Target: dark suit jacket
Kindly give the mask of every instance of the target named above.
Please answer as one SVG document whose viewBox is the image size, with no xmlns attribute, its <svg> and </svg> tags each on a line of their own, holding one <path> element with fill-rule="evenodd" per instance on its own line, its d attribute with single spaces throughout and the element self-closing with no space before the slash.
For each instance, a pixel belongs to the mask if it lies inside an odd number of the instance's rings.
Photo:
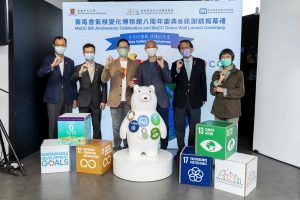
<svg viewBox="0 0 300 200">
<path fill-rule="evenodd" d="M 155 62 L 155 65 L 152 71 L 149 65 L 150 61 L 146 60 L 139 65 L 138 70 L 138 75 L 137 77 L 138 81 L 138 85 L 143 86 L 147 86 L 154 85 L 157 98 L 159 106 L 163 108 L 165 108 L 169 107 L 169 100 L 167 92 L 165 87 L 165 83 L 171 83 L 171 79 L 170 72 L 168 65 L 168 64 L 165 60 L 164 63 L 164 67 L 162 70 L 160 66 L 159 66 L 157 62 Z"/>
<path fill-rule="evenodd" d="M 76 83 L 79 79 L 80 87 L 80 88 L 77 95 L 77 106 L 80 107 L 87 107 L 91 104 L 95 106 L 99 106 L 101 102 L 106 104 L 107 100 L 107 83 L 105 83 L 101 82 L 101 75 L 104 68 L 104 66 L 97 63 L 95 63 L 95 68 L 93 81 L 91 83 L 90 77 L 88 71 L 84 72 L 80 78 L 79 76 L 79 72 L 82 65 L 82 64 L 75 67 L 75 69 L 71 79 Z"/>
<path fill-rule="evenodd" d="M 202 107 L 203 103 L 203 101 L 207 101 L 207 87 L 206 80 L 205 61 L 199 58 L 193 57 L 193 62 L 190 80 L 188 80 L 187 73 L 184 64 L 183 65 L 179 73 L 177 73 L 176 66 L 176 62 L 178 61 L 173 62 L 172 65 L 171 72 L 172 82 L 176 84 L 174 91 L 173 102 L 173 106 L 181 108 L 185 106 L 186 104 L 186 95 L 189 94 L 190 96 L 191 105 L 193 108 L 197 108 Z M 184 62 L 183 58 L 181 62 Z M 188 94 L 188 89 L 190 90 Z M 190 87 L 187 85 L 190 84 Z"/>
<path fill-rule="evenodd" d="M 73 73 L 74 67 L 74 61 L 68 57 L 64 57 L 64 68 L 63 77 L 61 74 L 60 67 L 56 66 L 52 72 L 51 68 L 51 64 L 54 60 L 56 56 L 55 55 L 51 55 L 46 57 L 45 58 L 42 65 L 39 69 L 37 73 L 38 77 L 48 77 L 48 81 L 45 92 L 43 101 L 47 103 L 55 104 L 59 102 L 60 97 L 61 93 L 60 90 L 63 86 L 63 90 L 64 98 L 67 104 L 72 105 L 73 100 L 75 100 L 76 91 L 76 87 L 71 80 L 71 77 Z"/>
</svg>

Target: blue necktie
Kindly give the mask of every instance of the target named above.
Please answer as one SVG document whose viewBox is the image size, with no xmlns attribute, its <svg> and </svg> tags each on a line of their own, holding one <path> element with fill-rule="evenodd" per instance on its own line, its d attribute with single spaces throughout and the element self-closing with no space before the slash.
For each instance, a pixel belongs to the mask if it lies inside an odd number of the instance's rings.
<svg viewBox="0 0 300 200">
<path fill-rule="evenodd" d="M 185 61 L 185 66 L 188 78 L 189 81 L 191 74 L 191 70 L 190 61 L 188 60 Z"/>
</svg>

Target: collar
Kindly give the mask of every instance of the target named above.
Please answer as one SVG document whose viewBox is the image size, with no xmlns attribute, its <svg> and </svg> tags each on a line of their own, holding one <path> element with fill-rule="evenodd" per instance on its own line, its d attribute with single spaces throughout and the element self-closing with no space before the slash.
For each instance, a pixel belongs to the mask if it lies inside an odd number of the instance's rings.
<svg viewBox="0 0 300 200">
<path fill-rule="evenodd" d="M 191 65 L 193 62 L 193 56 L 188 57 L 190 58 L 183 58 L 184 62 L 186 62 L 188 60 L 190 63 Z"/>
</svg>

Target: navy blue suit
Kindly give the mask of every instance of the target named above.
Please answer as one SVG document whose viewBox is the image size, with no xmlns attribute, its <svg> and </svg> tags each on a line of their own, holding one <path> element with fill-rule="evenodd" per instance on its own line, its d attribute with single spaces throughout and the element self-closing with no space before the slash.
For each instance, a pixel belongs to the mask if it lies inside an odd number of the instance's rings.
<svg viewBox="0 0 300 200">
<path fill-rule="evenodd" d="M 51 71 L 51 64 L 54 60 L 56 56 L 55 55 L 51 55 L 46 57 L 45 58 L 42 65 L 39 69 L 37 73 L 39 77 L 44 77 L 48 76 L 48 81 L 44 95 L 44 97 L 43 101 L 47 103 L 55 104 L 59 102 L 61 95 L 60 89 L 63 88 L 63 93 L 65 102 L 70 105 L 72 105 L 73 100 L 77 99 L 76 98 L 76 85 L 71 81 L 71 77 L 73 73 L 74 69 L 74 61 L 68 57 L 64 57 L 64 68 L 63 77 L 61 74 L 60 68 L 59 66 L 55 67 L 53 71 Z"/>
<path fill-rule="evenodd" d="M 51 65 L 54 60 L 56 56 L 52 55 L 45 57 L 42 65 L 39 69 L 37 73 L 39 77 L 47 77 L 48 81 L 45 92 L 43 100 L 47 105 L 48 114 L 49 122 L 49 130 L 48 128 L 49 138 L 52 139 L 57 138 L 57 117 L 64 113 L 68 112 L 72 112 L 72 104 L 76 97 L 76 84 L 71 81 L 71 77 L 73 73 L 74 69 L 74 61 L 68 57 L 64 57 L 64 65 L 63 76 L 59 66 L 55 66 L 52 71 Z"/>
</svg>

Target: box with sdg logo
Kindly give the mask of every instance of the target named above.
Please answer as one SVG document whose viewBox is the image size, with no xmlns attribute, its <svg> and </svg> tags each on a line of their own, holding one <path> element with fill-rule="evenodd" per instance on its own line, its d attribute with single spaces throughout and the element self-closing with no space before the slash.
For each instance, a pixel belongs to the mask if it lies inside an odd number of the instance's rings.
<svg viewBox="0 0 300 200">
<path fill-rule="evenodd" d="M 185 147 L 182 151 L 180 155 L 180 161 L 179 178 L 179 182 L 185 184 L 197 185 L 202 186 L 210 186 L 211 182 L 211 178 L 212 159 L 208 157 L 206 157 L 200 156 L 195 154 L 195 148 L 193 147 Z"/>
<path fill-rule="evenodd" d="M 59 144 L 57 139 L 45 139 L 42 144 L 40 148 L 41 168 L 41 173 L 46 173 L 65 172 L 69 172 L 70 170 L 70 146 L 68 145 L 63 145 Z"/>
<path fill-rule="evenodd" d="M 196 154 L 224 160 L 226 159 L 236 152 L 237 148 L 237 124 L 227 122 L 223 121 L 215 121 L 209 120 L 196 125 Z"/>
<path fill-rule="evenodd" d="M 249 155 L 240 153 L 236 153 L 226 160 L 222 160 L 216 159 L 215 162 L 215 169 L 214 188 L 218 189 L 238 195 L 245 197 L 256 187 L 257 181 L 257 164 L 258 160 L 256 156 Z"/>
<path fill-rule="evenodd" d="M 90 113 L 66 113 L 58 117 L 58 140 L 59 144 L 69 144 L 70 146 L 74 146 L 78 144 L 83 145 L 87 143 L 90 138 L 91 140 L 91 117 Z"/>
<path fill-rule="evenodd" d="M 94 174 L 103 174 L 112 167 L 112 141 L 108 141 L 96 139 L 91 139 L 93 140 L 89 140 L 88 144 L 84 145 L 76 145 L 76 171 L 79 172 Z"/>
</svg>

